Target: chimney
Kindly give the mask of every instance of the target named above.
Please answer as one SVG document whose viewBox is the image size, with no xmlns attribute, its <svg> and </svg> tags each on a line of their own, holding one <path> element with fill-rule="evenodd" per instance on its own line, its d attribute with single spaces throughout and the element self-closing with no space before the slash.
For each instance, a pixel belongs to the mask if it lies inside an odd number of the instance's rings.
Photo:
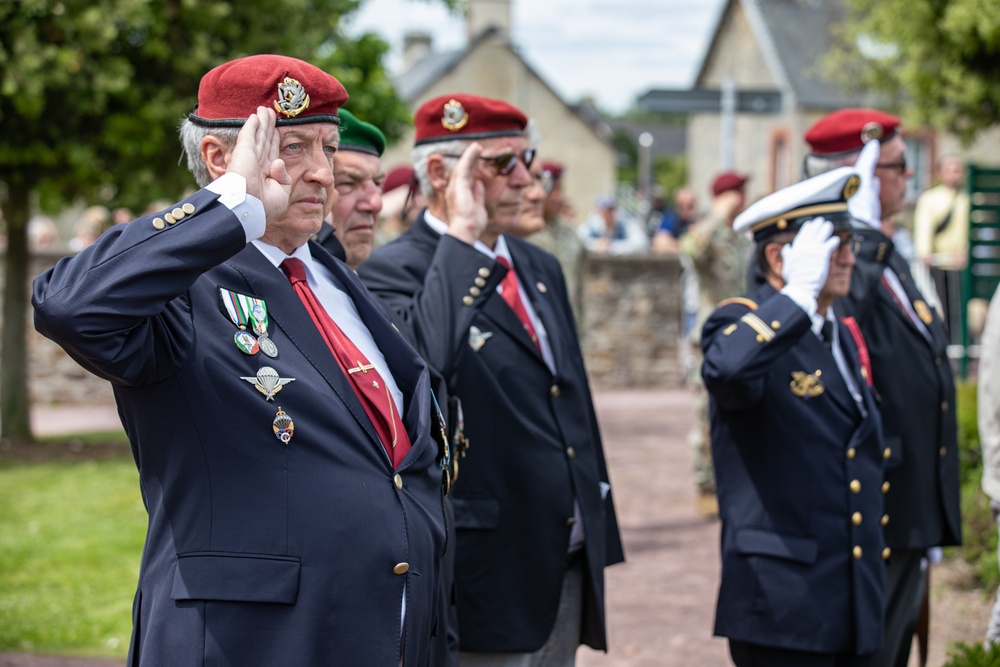
<svg viewBox="0 0 1000 667">
<path fill-rule="evenodd" d="M 408 71 L 415 64 L 430 54 L 432 50 L 432 37 L 430 33 L 422 31 L 412 31 L 405 34 L 404 38 L 403 53 L 403 67 L 404 71 Z"/>
<path fill-rule="evenodd" d="M 501 38 L 509 41 L 511 30 L 511 0 L 468 0 L 467 16 L 468 32 L 468 37 L 470 41 L 474 39 L 483 32 L 491 28 L 498 29 Z"/>
</svg>

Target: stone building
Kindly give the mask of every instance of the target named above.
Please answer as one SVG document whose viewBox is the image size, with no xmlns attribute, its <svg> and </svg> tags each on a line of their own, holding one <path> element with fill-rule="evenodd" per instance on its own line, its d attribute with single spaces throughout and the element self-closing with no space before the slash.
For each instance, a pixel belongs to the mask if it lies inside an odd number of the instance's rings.
<svg viewBox="0 0 1000 667">
<path fill-rule="evenodd" d="M 468 42 L 464 48 L 435 53 L 430 36 L 425 33 L 411 33 L 406 36 L 404 47 L 404 71 L 395 80 L 399 94 L 413 112 L 425 101 L 439 95 L 461 92 L 503 99 L 523 110 L 536 124 L 541 134 L 540 154 L 542 159 L 558 161 L 567 165 L 563 186 L 567 196 L 579 215 L 585 215 L 600 195 L 615 192 L 616 154 L 611 142 L 612 131 L 603 119 L 563 100 L 523 57 L 511 40 L 511 0 L 469 0 L 467 11 Z M 389 167 L 409 162 L 413 139 L 412 130 L 383 154 L 382 162 Z"/>
<path fill-rule="evenodd" d="M 825 73 L 824 57 L 833 42 L 832 28 L 846 16 L 846 0 L 727 0 L 721 11 L 691 90 L 652 90 L 640 97 L 639 105 L 649 110 L 689 112 L 687 147 L 689 181 L 700 197 L 706 195 L 714 175 L 728 167 L 751 175 L 747 193 L 750 201 L 799 180 L 807 148 L 802 138 L 806 130 L 823 115 L 840 108 L 856 106 L 879 106 L 878 99 L 849 93 Z M 1000 141 L 1000 131 L 983 132 L 974 146 L 963 148 L 955 137 L 903 126 L 908 146 L 908 161 L 915 169 L 909 192 L 911 202 L 932 182 L 935 158 L 944 153 L 956 153 L 983 164 L 995 163 Z"/>
</svg>

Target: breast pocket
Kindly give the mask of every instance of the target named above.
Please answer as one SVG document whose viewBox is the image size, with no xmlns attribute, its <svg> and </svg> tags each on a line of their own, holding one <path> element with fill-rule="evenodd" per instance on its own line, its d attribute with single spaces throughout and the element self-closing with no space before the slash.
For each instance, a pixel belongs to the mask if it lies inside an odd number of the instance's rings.
<svg viewBox="0 0 1000 667">
<path fill-rule="evenodd" d="M 175 567 L 171 595 L 174 600 L 205 600 L 291 604 L 296 602 L 299 583 L 300 559 L 296 557 L 225 552 L 197 552 L 178 555 Z"/>
<path fill-rule="evenodd" d="M 745 528 L 737 531 L 735 538 L 736 551 L 742 555 L 763 555 L 808 564 L 814 563 L 818 553 L 818 546 L 815 540 L 809 538 L 789 536 L 758 529 Z"/>
</svg>

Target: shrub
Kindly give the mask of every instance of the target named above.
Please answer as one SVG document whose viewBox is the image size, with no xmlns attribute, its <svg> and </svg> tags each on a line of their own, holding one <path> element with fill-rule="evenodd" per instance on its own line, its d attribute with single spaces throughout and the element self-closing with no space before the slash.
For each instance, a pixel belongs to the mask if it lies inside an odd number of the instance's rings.
<svg viewBox="0 0 1000 667">
<path fill-rule="evenodd" d="M 949 648 L 949 660 L 943 667 L 1000 667 L 1000 644 L 995 644 L 985 647 L 979 643 L 972 644 L 956 643 Z"/>
</svg>

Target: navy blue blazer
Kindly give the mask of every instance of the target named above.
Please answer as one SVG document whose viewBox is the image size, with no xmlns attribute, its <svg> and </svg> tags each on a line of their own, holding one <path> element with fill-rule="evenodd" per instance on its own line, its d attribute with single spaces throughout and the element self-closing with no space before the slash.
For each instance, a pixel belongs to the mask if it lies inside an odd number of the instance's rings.
<svg viewBox="0 0 1000 667">
<path fill-rule="evenodd" d="M 914 283 L 907 263 L 895 250 L 891 240 L 878 231 L 864 227 L 853 274 L 850 294 L 834 305 L 839 312 L 856 318 L 868 343 L 873 371 L 873 381 L 879 396 L 886 445 L 891 451 L 886 474 L 891 487 L 886 497 L 887 512 L 893 517 L 886 527 L 886 537 L 890 548 L 920 550 L 939 545 L 954 545 L 961 543 L 960 490 L 954 377 L 947 354 L 948 334 L 936 311 L 928 306 Z M 881 279 L 887 265 L 896 274 L 911 305 L 924 322 L 929 337 L 925 336 L 896 301 Z"/>
<path fill-rule="evenodd" d="M 470 447 L 452 494 L 457 532 L 455 573 L 461 650 L 528 653 L 541 647 L 552 632 L 558 607 L 574 513 L 574 497 L 579 503 L 587 539 L 582 642 L 599 649 L 606 648 L 603 568 L 624 558 L 609 486 L 603 448 L 561 268 L 552 255 L 516 238 L 506 238 L 517 274 L 548 333 L 558 371 L 553 375 L 517 317 L 495 290 L 507 271 L 491 258 L 451 236 L 436 234 L 421 216 L 405 234 L 375 252 L 358 270 L 363 280 L 407 328 L 419 352 L 445 378 L 450 392 L 462 398 Z"/>
<path fill-rule="evenodd" d="M 873 652 L 882 645 L 884 587 L 883 490 L 883 457 L 880 420 L 874 397 L 861 374 L 856 347 L 847 328 L 838 322 L 841 347 L 863 400 L 861 407 L 854 401 L 832 355 L 811 331 L 808 315 L 790 299 L 765 284 L 748 298 L 724 301 L 704 325 L 702 374 L 710 396 L 711 440 L 721 520 L 722 571 L 714 634 L 743 642 L 799 651 L 861 655 Z"/>
<path fill-rule="evenodd" d="M 351 297 L 405 396 L 404 422 L 414 446 L 395 472 L 353 389 L 284 275 L 250 244 L 235 216 L 207 189 L 186 199 L 195 212 L 157 232 L 149 216 L 112 229 L 79 255 L 64 259 L 34 281 L 36 329 L 64 347 L 82 366 L 111 382 L 139 471 L 149 523 L 135 602 L 130 665 L 377 665 L 399 667 L 401 610 L 405 590 L 404 665 L 425 665 L 437 614 L 439 559 L 444 545 L 440 472 L 436 464 L 437 446 L 431 439 L 428 368 L 352 272 L 314 245 L 312 251 Z M 265 300 L 278 357 L 243 354 L 232 341 L 237 329 L 220 307 L 220 287 Z M 248 380 L 266 365 L 290 379 L 270 400 Z M 294 435 L 285 445 L 271 427 L 280 407 L 294 423 Z"/>
</svg>

